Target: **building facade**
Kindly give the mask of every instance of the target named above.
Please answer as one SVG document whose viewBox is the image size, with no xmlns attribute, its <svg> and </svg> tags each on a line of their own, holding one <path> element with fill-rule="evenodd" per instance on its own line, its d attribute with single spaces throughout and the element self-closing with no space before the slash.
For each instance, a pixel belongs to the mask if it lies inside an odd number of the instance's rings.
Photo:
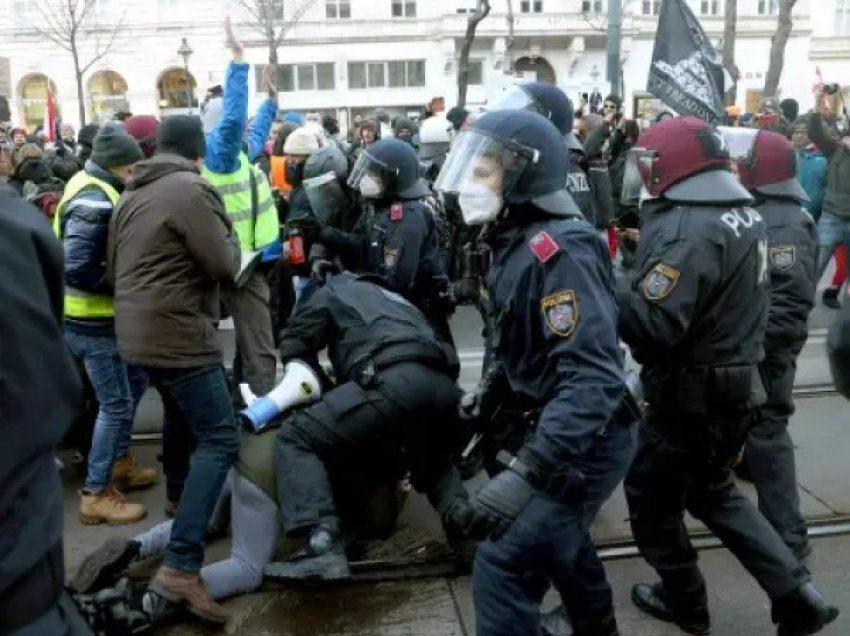
<svg viewBox="0 0 850 636">
<path fill-rule="evenodd" d="M 343 126 L 356 114 L 369 114 L 379 106 L 394 114 L 418 112 L 432 98 L 443 95 L 449 108 L 457 98 L 457 60 L 474 0 L 277 0 L 283 22 L 299 8 L 304 12 L 290 27 L 278 49 L 279 63 L 277 82 L 283 110 L 322 110 L 337 113 Z M 81 67 L 91 64 L 82 75 L 83 105 L 88 121 L 124 111 L 162 115 L 195 107 L 208 88 L 222 82 L 228 58 L 222 24 L 225 15 L 232 15 L 252 66 L 252 109 L 260 103 L 260 74 L 269 54 L 267 43 L 237 0 L 95 0 L 79 44 Z M 479 26 L 471 54 L 468 105 L 480 105 L 518 78 L 536 78 L 556 83 L 575 99 L 583 92 L 606 91 L 606 0 L 512 0 L 514 18 L 511 38 L 506 0 L 492 0 L 492 12 Z M 49 40 L 32 25 L 44 27 L 43 0 L 0 0 L 0 93 L 9 97 L 14 122 L 33 127 L 42 121 L 48 85 L 64 121 L 80 123 L 76 75 L 71 54 Z M 794 30 L 787 47 L 780 95 L 797 99 L 807 110 L 818 67 L 825 81 L 850 87 L 850 0 L 800 0 L 794 11 Z M 620 88 L 629 114 L 650 117 L 660 106 L 645 91 L 661 0 L 624 0 L 622 54 L 623 84 Z M 750 112 L 757 103 L 767 69 L 771 37 L 776 27 L 777 0 L 739 0 L 736 60 L 741 72 L 738 95 L 739 105 Z M 712 39 L 720 40 L 723 29 L 723 0 L 688 0 Z M 183 37 L 193 53 L 187 59 L 179 54 Z M 116 26 L 120 25 L 113 46 L 100 58 Z"/>
</svg>

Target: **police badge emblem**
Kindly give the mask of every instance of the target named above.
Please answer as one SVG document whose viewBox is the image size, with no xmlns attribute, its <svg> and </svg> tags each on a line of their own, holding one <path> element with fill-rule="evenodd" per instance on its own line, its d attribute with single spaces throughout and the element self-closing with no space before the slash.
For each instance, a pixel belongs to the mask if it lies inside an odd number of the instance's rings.
<svg viewBox="0 0 850 636">
<path fill-rule="evenodd" d="M 796 247 L 793 245 L 783 245 L 779 246 L 771 247 L 769 251 L 770 261 L 773 267 L 777 270 L 782 271 L 786 271 L 792 268 L 796 261 Z"/>
<path fill-rule="evenodd" d="M 662 300 L 668 296 L 675 288 L 680 278 L 680 272 L 672 267 L 659 263 L 646 275 L 641 284 L 640 288 L 644 297 L 649 300 Z"/>
<path fill-rule="evenodd" d="M 394 269 L 398 263 L 399 249 L 395 248 L 384 248 L 384 267 L 387 269 Z"/>
<path fill-rule="evenodd" d="M 573 290 L 565 290 L 545 297 L 541 301 L 541 308 L 547 325 L 552 332 L 563 338 L 569 337 L 574 331 L 579 319 L 577 299 Z"/>
</svg>

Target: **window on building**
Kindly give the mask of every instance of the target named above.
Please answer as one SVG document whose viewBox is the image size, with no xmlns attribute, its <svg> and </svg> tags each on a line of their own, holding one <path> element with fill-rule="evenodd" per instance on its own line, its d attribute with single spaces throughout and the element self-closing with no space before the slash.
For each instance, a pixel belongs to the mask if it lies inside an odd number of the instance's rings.
<svg viewBox="0 0 850 636">
<path fill-rule="evenodd" d="M 642 15 L 659 15 L 661 0 L 642 0 Z"/>
<path fill-rule="evenodd" d="M 521 0 L 520 5 L 520 13 L 543 13 L 543 4 L 542 0 Z"/>
<path fill-rule="evenodd" d="M 778 0 L 758 0 L 758 15 L 774 15 L 778 14 Z"/>
<path fill-rule="evenodd" d="M 392 0 L 392 17 L 400 17 L 411 18 L 416 17 L 416 0 Z"/>
<path fill-rule="evenodd" d="M 128 88 L 126 80 L 119 74 L 110 70 L 95 72 L 89 79 L 87 85 L 90 104 L 89 114 L 94 118 L 105 118 L 110 119 L 117 112 L 130 110 L 127 94 Z"/>
<path fill-rule="evenodd" d="M 276 68 L 275 84 L 279 92 L 312 91 L 335 90 L 335 63 L 311 63 L 294 65 L 286 64 L 279 64 Z M 262 91 L 262 78 L 264 66 L 259 64 L 255 68 L 255 79 L 257 93 Z"/>
<path fill-rule="evenodd" d="M 583 0 L 582 5 L 582 13 L 592 13 L 599 14 L 604 13 L 603 0 Z"/>
<path fill-rule="evenodd" d="M 468 63 L 468 85 L 473 86 L 478 86 L 483 85 L 483 60 L 479 59 L 471 59 Z"/>
<path fill-rule="evenodd" d="M 348 67 L 348 79 L 349 89 L 381 88 L 385 87 L 394 88 L 420 87 L 425 86 L 425 60 L 399 60 L 388 62 L 349 62 Z"/>
<path fill-rule="evenodd" d="M 325 0 L 326 8 L 326 19 L 347 19 L 351 18 L 351 4 L 350 0 Z"/>
<path fill-rule="evenodd" d="M 719 15 L 720 8 L 719 7 L 720 3 L 719 0 L 701 0 L 701 14 L 708 16 L 714 16 Z"/>
<path fill-rule="evenodd" d="M 850 0 L 836 0 L 836 12 L 835 35 L 840 36 L 850 36 Z"/>
</svg>

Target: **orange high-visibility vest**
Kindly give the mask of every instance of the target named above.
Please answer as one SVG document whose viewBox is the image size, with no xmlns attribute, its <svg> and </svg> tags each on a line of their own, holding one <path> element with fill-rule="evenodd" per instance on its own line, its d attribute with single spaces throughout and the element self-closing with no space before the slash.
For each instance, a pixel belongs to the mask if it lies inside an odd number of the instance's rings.
<svg viewBox="0 0 850 636">
<path fill-rule="evenodd" d="M 278 190 L 282 193 L 291 193 L 292 187 L 286 179 L 286 157 L 282 156 L 273 156 L 269 159 L 271 160 L 270 180 L 272 188 Z"/>
</svg>

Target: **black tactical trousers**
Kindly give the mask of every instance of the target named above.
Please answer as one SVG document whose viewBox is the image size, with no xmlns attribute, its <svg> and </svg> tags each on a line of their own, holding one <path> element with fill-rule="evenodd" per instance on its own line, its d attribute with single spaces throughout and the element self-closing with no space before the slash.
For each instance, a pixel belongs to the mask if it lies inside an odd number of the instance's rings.
<svg viewBox="0 0 850 636">
<path fill-rule="evenodd" d="M 760 367 L 762 379 L 767 392 L 767 401 L 760 411 L 759 419 L 750 432 L 745 447 L 744 459 L 747 469 L 757 490 L 759 509 L 795 554 L 800 555 L 806 550 L 808 543 L 806 524 L 801 514 L 793 444 L 788 429 L 788 421 L 794 410 L 792 395 L 796 368 L 795 356 L 790 355 L 783 359 L 767 359 Z"/>
<path fill-rule="evenodd" d="M 466 492 L 449 459 L 451 451 L 451 427 L 456 421 L 456 384 L 448 375 L 415 362 L 404 362 L 380 371 L 374 382 L 366 388 L 351 380 L 324 395 L 321 401 L 294 414 L 283 423 L 278 433 L 276 453 L 276 474 L 283 529 L 289 536 L 302 534 L 321 522 L 338 520 L 329 473 L 367 488 L 400 476 L 409 468 L 414 487 L 421 492 L 426 492 L 435 508 L 442 512 L 454 498 L 467 498 Z"/>
<path fill-rule="evenodd" d="M 733 416 L 710 419 L 703 414 L 653 410 L 650 406 L 645 424 L 640 431 L 637 454 L 625 480 L 625 486 L 634 538 L 643 557 L 660 575 L 672 605 L 684 610 L 706 604 L 705 585 L 697 566 L 697 554 L 690 541 L 682 518 L 686 510 L 706 525 L 740 561 L 773 600 L 798 588 L 811 578 L 758 509 L 738 491 L 730 467 L 744 439 L 741 420 Z M 725 439 L 716 431 L 726 431 L 737 439 Z"/>
</svg>

